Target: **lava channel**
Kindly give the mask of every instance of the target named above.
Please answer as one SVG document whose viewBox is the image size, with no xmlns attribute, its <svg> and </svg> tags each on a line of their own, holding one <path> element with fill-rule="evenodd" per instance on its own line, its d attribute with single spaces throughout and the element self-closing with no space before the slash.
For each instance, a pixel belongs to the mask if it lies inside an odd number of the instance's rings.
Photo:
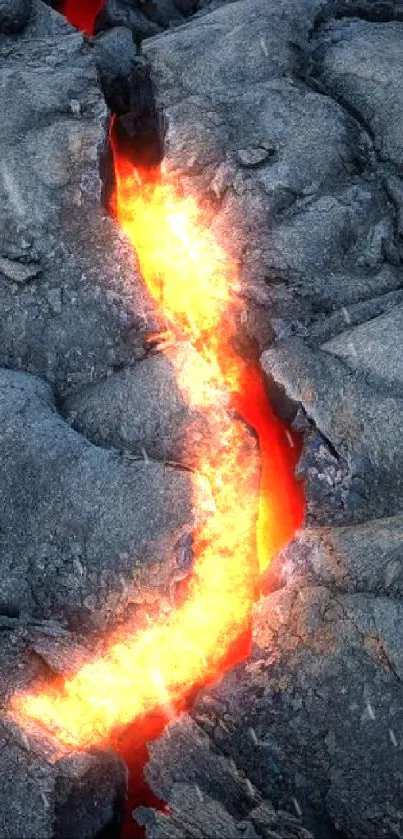
<svg viewBox="0 0 403 839">
<path fill-rule="evenodd" d="M 180 197 L 174 187 L 163 182 L 158 173 L 140 173 L 131 162 L 115 153 L 116 193 L 116 218 L 137 252 L 142 275 L 152 296 L 162 305 L 164 314 L 198 350 L 183 366 L 178 384 L 185 399 L 195 407 L 210 406 L 213 394 L 225 392 L 232 407 L 252 425 L 260 438 L 263 457 L 263 492 L 255 488 L 255 462 L 245 458 L 244 429 L 240 422 L 228 422 L 220 431 L 219 458 L 203 458 L 197 470 L 209 480 L 214 500 L 214 511 L 194 540 L 195 564 L 185 603 L 138 633 L 115 638 L 103 656 L 83 666 L 73 678 L 67 680 L 61 689 L 15 697 L 14 705 L 20 719 L 32 719 L 46 727 L 59 742 L 70 748 L 86 748 L 107 743 L 115 730 L 162 707 L 172 707 L 193 689 L 222 672 L 229 664 L 228 655 L 250 624 L 253 605 L 259 595 L 259 570 L 264 570 L 276 550 L 291 537 L 301 517 L 300 493 L 293 479 L 292 462 L 295 456 L 286 433 L 272 413 L 259 377 L 231 348 L 240 301 L 234 293 L 237 277 L 235 268 L 212 233 L 194 197 Z M 257 507 L 260 511 L 256 540 Z"/>
<path fill-rule="evenodd" d="M 291 538 L 303 517 L 302 489 L 293 476 L 298 453 L 289 434 L 272 412 L 259 371 L 239 356 L 234 349 L 234 339 L 242 310 L 241 298 L 237 296 L 238 270 L 212 232 L 208 214 L 194 196 L 184 196 L 158 171 L 141 171 L 114 146 L 116 192 L 113 203 L 116 219 L 136 251 L 144 282 L 176 334 L 197 349 L 183 366 L 178 384 L 187 402 L 200 408 L 211 405 L 211 394 L 226 393 L 228 405 L 254 429 L 260 442 L 261 466 L 260 492 L 256 486 L 255 465 L 245 457 L 243 423 L 228 421 L 220 431 L 220 458 L 203 456 L 197 470 L 209 480 L 214 501 L 214 511 L 194 540 L 195 566 L 182 603 L 167 615 L 155 616 L 149 626 L 111 638 L 104 654 L 83 666 L 60 686 L 13 696 L 12 709 L 22 727 L 41 726 L 65 749 L 84 749 L 113 742 L 117 731 L 136 721 L 142 722 L 162 709 L 165 719 L 172 717 L 196 688 L 218 677 L 240 657 L 240 642 L 250 627 L 253 606 L 259 596 L 259 573 L 266 569 L 275 553 Z"/>
</svg>

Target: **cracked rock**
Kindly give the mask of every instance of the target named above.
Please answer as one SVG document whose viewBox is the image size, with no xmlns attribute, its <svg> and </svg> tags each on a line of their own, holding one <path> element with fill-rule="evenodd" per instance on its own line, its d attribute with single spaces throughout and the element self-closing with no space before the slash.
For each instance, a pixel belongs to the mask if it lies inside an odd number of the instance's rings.
<svg viewBox="0 0 403 839">
<path fill-rule="evenodd" d="M 354 372 L 335 356 L 321 350 L 312 350 L 301 340 L 295 339 L 263 354 L 261 362 L 266 374 L 282 388 L 292 403 L 301 405 L 323 437 L 307 432 L 305 446 L 299 469 L 307 480 L 306 489 L 308 508 L 314 519 L 325 523 L 363 520 L 373 516 L 392 514 L 402 509 L 400 425 L 401 399 L 371 387 L 359 373 Z"/>
</svg>

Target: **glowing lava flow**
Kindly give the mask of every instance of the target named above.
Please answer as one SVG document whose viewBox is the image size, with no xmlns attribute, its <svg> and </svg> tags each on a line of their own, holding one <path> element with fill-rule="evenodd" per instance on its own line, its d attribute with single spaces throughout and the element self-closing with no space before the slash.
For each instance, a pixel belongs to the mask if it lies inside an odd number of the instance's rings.
<svg viewBox="0 0 403 839">
<path fill-rule="evenodd" d="M 79 3 L 75 0 L 62 0 L 59 10 L 69 21 L 73 25 L 89 36 L 93 34 L 95 19 L 98 13 L 104 5 L 105 0 L 83 0 Z"/>
<path fill-rule="evenodd" d="M 107 741 L 116 728 L 185 696 L 192 688 L 219 674 L 228 661 L 228 651 L 249 625 L 253 605 L 258 595 L 258 566 L 256 540 L 258 497 L 255 460 L 245 456 L 245 429 L 241 422 L 227 421 L 220 431 L 219 455 L 203 456 L 198 468 L 210 481 L 215 509 L 195 539 L 196 565 L 183 604 L 167 616 L 157 617 L 151 626 L 112 642 L 103 656 L 85 665 L 60 689 L 14 697 L 13 706 L 21 722 L 33 721 L 45 726 L 58 741 L 68 747 L 84 748 Z M 151 293 L 180 334 L 197 348 L 182 369 L 180 387 L 188 401 L 201 407 L 207 393 L 226 393 L 233 408 L 241 413 L 258 430 L 264 457 L 258 543 L 263 568 L 299 523 L 303 507 L 292 476 L 292 451 L 281 427 L 271 413 L 260 379 L 236 356 L 231 344 L 240 307 L 235 294 L 236 270 L 209 229 L 194 198 L 180 198 L 172 186 L 162 183 L 158 177 L 145 179 L 128 161 L 115 154 L 117 219 L 135 247 L 143 276 Z M 192 363 L 193 354 L 203 363 Z"/>
</svg>

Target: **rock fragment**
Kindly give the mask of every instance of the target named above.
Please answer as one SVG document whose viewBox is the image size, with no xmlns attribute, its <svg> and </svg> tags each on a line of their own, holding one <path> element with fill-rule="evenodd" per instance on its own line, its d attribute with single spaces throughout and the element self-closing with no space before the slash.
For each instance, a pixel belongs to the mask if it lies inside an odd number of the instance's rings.
<svg viewBox="0 0 403 839">
<path fill-rule="evenodd" d="M 159 839 L 163 837 L 214 837 L 218 839 L 269 839 L 274 836 L 280 839 L 312 839 L 311 834 L 303 829 L 298 819 L 290 814 L 276 811 L 269 802 L 264 800 L 245 774 L 238 772 L 235 763 L 212 749 L 211 741 L 199 726 L 185 714 L 177 723 L 171 724 L 163 738 L 151 747 L 151 757 L 146 769 L 147 777 L 153 789 L 169 803 L 169 813 L 162 813 L 142 807 L 134 812 L 135 821 L 145 825 L 147 839 Z"/>
<path fill-rule="evenodd" d="M 0 404 L 1 472 L 4 477 L 0 489 L 2 516 L 1 542 L 3 547 L 0 575 L 0 596 L 3 604 L 12 604 L 18 615 L 59 620 L 73 628 L 106 629 L 147 601 L 148 607 L 156 609 L 161 598 L 168 595 L 171 579 L 176 574 L 178 540 L 186 532 L 204 521 L 211 502 L 207 487 L 190 474 L 140 459 L 126 461 L 118 452 L 95 448 L 57 416 L 49 387 L 38 379 L 10 371 L 0 371 Z"/>
<path fill-rule="evenodd" d="M 95 60 L 106 102 L 110 110 L 115 114 L 120 115 L 127 112 L 130 106 L 130 96 L 129 85 L 132 72 L 136 64 L 139 60 L 131 32 L 127 27 L 117 26 L 103 32 L 94 40 L 93 45 Z"/>
</svg>

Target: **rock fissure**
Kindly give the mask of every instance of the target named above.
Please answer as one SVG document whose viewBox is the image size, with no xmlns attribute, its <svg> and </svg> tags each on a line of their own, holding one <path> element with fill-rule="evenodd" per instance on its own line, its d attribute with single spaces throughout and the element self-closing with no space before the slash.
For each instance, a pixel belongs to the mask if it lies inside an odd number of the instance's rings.
<svg viewBox="0 0 403 839">
<path fill-rule="evenodd" d="M 248 327 L 259 345 L 264 369 L 317 423 L 308 429 L 299 473 L 305 476 L 309 516 L 317 529 L 302 531 L 278 560 L 285 579 L 255 607 L 253 648 L 249 659 L 204 693 L 203 724 L 210 744 L 213 730 L 221 751 L 249 778 L 259 800 L 245 810 L 248 826 L 227 807 L 226 773 L 214 786 L 208 773 L 223 771 L 216 754 L 207 759 L 193 722 L 198 705 L 175 722 L 152 747 L 147 777 L 158 791 L 157 774 L 175 777 L 163 789 L 170 811 L 142 810 L 148 837 L 212 835 L 307 836 L 377 839 L 401 832 L 400 751 L 402 738 L 401 683 L 387 676 L 386 660 L 398 675 L 401 613 L 401 330 L 402 326 L 400 216 L 403 212 L 401 130 L 402 29 L 400 4 L 322 4 L 299 0 L 217 2 L 183 25 L 168 30 L 114 2 L 106 4 L 110 43 L 119 36 L 129 52 L 132 34 L 150 64 L 158 108 L 166 114 L 165 163 L 180 174 L 185 192 L 194 189 L 215 205 L 212 223 L 242 266 L 242 299 L 247 301 Z M 155 312 L 134 277 L 132 256 L 110 221 L 102 221 L 92 199 L 102 191 L 96 162 L 105 139 L 106 112 L 99 93 L 93 49 L 40 2 L 20 4 L 20 17 L 0 21 L 1 31 L 22 27 L 32 4 L 35 14 L 22 34 L 1 35 L 0 47 L 7 69 L 7 135 L 2 141 L 0 253 L 7 262 L 0 287 L 2 350 L 2 398 L 16 408 L 1 420 L 3 484 L 2 488 L 0 613 L 24 607 L 27 620 L 42 620 L 44 602 L 53 614 L 51 567 L 67 556 L 78 572 L 67 576 L 69 621 L 95 621 L 97 630 L 132 606 L 131 533 L 127 529 L 134 500 L 156 475 L 145 509 L 145 543 L 157 523 L 158 471 L 164 461 L 193 467 L 179 437 L 172 440 L 172 423 L 181 411 L 174 398 L 165 427 L 148 424 L 149 437 L 156 440 L 148 476 L 140 459 L 130 465 L 114 455 L 115 449 L 141 459 L 141 421 L 134 430 L 128 421 L 140 410 L 129 394 L 146 392 L 136 361 L 144 356 L 143 331 L 159 331 Z M 2 723 L 1 736 L 7 755 L 1 786 L 2 835 L 46 836 L 63 835 L 55 769 L 25 750 L 41 780 L 35 789 L 22 776 L 20 750 Z M 116 790 L 106 784 L 124 784 L 121 766 L 99 756 L 96 794 L 89 766 L 68 781 L 85 802 L 86 824 L 62 812 L 71 835 L 87 835 L 113 819 Z M 43 664 L 30 658 L 17 627 L 6 630 L 7 648 L 0 644 L 0 685 L 3 703 L 11 684 L 32 682 Z M 193 524 L 186 502 L 187 484 L 167 468 L 178 503 L 168 554 Z M 68 437 L 65 423 L 42 413 L 49 399 L 38 379 L 49 381 L 65 418 L 78 417 L 76 436 Z M 52 506 L 41 531 L 28 491 L 31 486 L 38 497 L 66 496 L 68 509 Z M 46 96 L 25 88 L 19 97 L 15 77 L 30 56 L 32 79 L 46 80 Z M 66 119 L 65 101 L 44 71 L 43 54 L 74 105 L 75 120 Z M 119 522 L 112 520 L 102 503 L 101 484 L 119 511 Z M 64 661 L 51 633 L 45 660 Z M 158 357 L 149 355 L 142 362 L 158 382 Z M 271 746 L 269 761 L 255 744 L 250 729 Z M 316 41 L 321 45 L 313 81 L 310 53 Z M 101 543 L 119 544 L 111 565 Z M 22 800 L 32 815 L 28 831 L 18 805 Z M 302 815 L 302 822 L 272 808 L 268 802 Z M 25 582 L 27 563 L 36 576 L 31 592 Z M 25 256 L 30 239 L 44 257 Z M 101 557 L 102 574 L 93 576 L 94 557 Z M 144 312 L 143 329 L 133 322 L 133 312 Z M 97 39 L 108 49 L 100 18 Z M 203 789 L 192 780 L 197 772 L 206 780 Z M 124 107 L 133 95 L 125 81 Z M 56 223 L 63 189 L 67 201 Z M 56 258 L 61 231 L 65 253 Z M 122 596 L 113 571 L 123 575 Z M 134 96 L 134 131 L 140 113 Z M 75 596 L 83 584 L 87 603 Z M 78 550 L 65 534 L 75 532 Z M 55 612 L 67 610 L 61 597 Z M 276 150 L 260 161 L 265 148 Z M 78 568 L 90 571 L 83 582 Z M 107 803 L 99 809 L 98 791 Z"/>
</svg>

